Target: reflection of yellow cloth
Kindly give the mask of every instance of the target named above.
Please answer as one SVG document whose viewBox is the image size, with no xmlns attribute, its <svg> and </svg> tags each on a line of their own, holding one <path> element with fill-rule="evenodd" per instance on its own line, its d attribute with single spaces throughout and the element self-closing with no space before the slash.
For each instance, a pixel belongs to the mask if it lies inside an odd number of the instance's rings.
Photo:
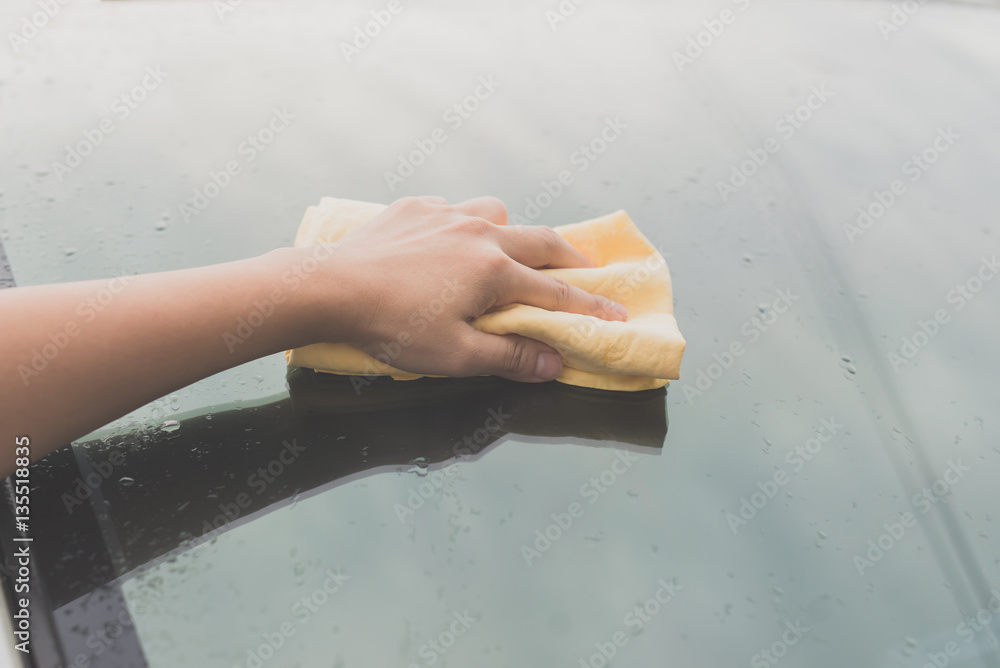
<svg viewBox="0 0 1000 668">
<path fill-rule="evenodd" d="M 566 364 L 558 380 L 572 385 L 611 390 L 641 390 L 661 387 L 678 377 L 685 344 L 673 316 L 672 282 L 664 259 L 622 210 L 588 221 L 554 228 L 559 234 L 595 264 L 595 268 L 541 270 L 576 286 L 624 304 L 631 314 L 627 322 L 607 321 L 591 316 L 551 311 L 519 304 L 499 308 L 472 321 L 478 330 L 495 334 L 518 334 L 545 342 L 560 352 Z M 295 239 L 296 248 L 335 241 L 382 211 L 386 206 L 324 197 L 318 206 L 308 208 Z M 322 343 L 287 351 L 288 364 L 348 375 L 390 375 L 399 380 L 420 377 L 399 370 L 377 360 L 349 344 Z"/>
</svg>

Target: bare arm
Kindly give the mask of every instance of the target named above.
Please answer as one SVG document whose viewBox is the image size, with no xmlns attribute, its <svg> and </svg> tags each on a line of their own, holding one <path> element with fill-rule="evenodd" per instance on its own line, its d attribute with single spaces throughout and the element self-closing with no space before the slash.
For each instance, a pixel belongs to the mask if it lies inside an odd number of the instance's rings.
<svg viewBox="0 0 1000 668">
<path fill-rule="evenodd" d="M 0 477 L 13 471 L 15 437 L 30 436 L 33 460 L 157 398 L 217 372 L 278 351 L 323 341 L 350 342 L 374 353 L 404 330 L 411 314 L 450 287 L 456 298 L 393 360 L 393 366 L 408 371 L 456 376 L 491 374 L 528 382 L 551 380 L 562 371 L 557 352 L 539 342 L 516 336 L 501 337 L 477 332 L 468 322 L 495 305 L 518 302 L 612 319 L 625 319 L 623 308 L 530 269 L 551 266 L 590 266 L 588 261 L 547 228 L 506 227 L 506 211 L 497 199 L 482 198 L 449 207 L 442 198 L 407 198 L 335 244 L 311 248 L 277 250 L 255 258 L 213 266 L 114 279 L 0 290 L 0 408 Z"/>
</svg>

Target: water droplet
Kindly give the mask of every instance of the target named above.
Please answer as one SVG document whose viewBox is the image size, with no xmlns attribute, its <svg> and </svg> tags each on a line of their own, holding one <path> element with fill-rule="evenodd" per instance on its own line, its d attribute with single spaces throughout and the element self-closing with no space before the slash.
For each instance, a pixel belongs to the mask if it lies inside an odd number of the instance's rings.
<svg viewBox="0 0 1000 668">
<path fill-rule="evenodd" d="M 74 255 L 77 253 L 77 249 L 75 248 L 70 247 L 63 250 L 66 257 L 69 257 Z"/>
<path fill-rule="evenodd" d="M 825 539 L 827 538 L 827 534 L 826 533 L 822 531 L 818 531 L 817 535 L 818 535 L 820 539 Z"/>
<path fill-rule="evenodd" d="M 427 458 L 421 456 L 414 459 L 409 462 L 410 464 L 415 466 L 419 468 L 427 468 L 429 464 Z"/>
<path fill-rule="evenodd" d="M 917 641 L 911 637 L 907 637 L 906 636 L 905 641 L 907 645 L 913 647 L 917 645 Z"/>
<path fill-rule="evenodd" d="M 180 427 L 179 421 L 175 420 L 166 420 L 161 424 L 160 430 L 168 433 L 177 431 Z"/>
<path fill-rule="evenodd" d="M 747 263 L 751 263 L 752 261 L 752 256 L 749 254 L 744 254 L 743 257 L 743 261 Z"/>
<path fill-rule="evenodd" d="M 129 486 L 134 485 L 135 481 L 132 477 L 125 476 L 119 479 L 119 483 L 125 486 Z"/>
</svg>

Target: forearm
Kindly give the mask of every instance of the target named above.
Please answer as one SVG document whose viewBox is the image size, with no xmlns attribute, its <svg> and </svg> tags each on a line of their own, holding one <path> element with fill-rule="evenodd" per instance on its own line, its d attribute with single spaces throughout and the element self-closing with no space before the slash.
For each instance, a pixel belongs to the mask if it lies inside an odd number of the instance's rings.
<svg viewBox="0 0 1000 668">
<path fill-rule="evenodd" d="M 0 477 L 13 471 L 15 438 L 29 435 L 35 459 L 163 395 L 225 369 L 282 350 L 324 341 L 350 343 L 373 355 L 405 331 L 410 341 L 393 361 L 395 368 L 416 373 L 452 376 L 495 375 L 526 382 L 544 382 L 557 378 L 563 367 L 557 351 L 541 342 L 514 335 L 499 336 L 478 331 L 471 323 L 489 309 L 514 303 L 614 320 L 627 319 L 625 308 L 604 297 L 590 294 L 534 269 L 592 266 L 592 262 L 549 228 L 507 226 L 506 208 L 495 198 L 479 198 L 451 206 L 439 197 L 401 199 L 336 243 L 278 250 L 253 259 L 201 268 L 109 280 L 2 290 L 0 298 Z M 430 299 L 440 307 L 426 329 L 410 331 L 414 311 Z M 448 300 L 434 298 L 447 285 L 464 286 Z"/>
<path fill-rule="evenodd" d="M 220 371 L 284 349 L 310 343 L 303 286 L 305 282 L 290 272 L 296 268 L 296 251 L 286 248 L 257 258 L 207 267 L 114 279 L 10 289 L 0 292 L 0 369 L 0 402 L 4 417 L 0 432 L 0 477 L 12 471 L 14 437 L 29 435 L 34 459 L 161 396 Z"/>
</svg>

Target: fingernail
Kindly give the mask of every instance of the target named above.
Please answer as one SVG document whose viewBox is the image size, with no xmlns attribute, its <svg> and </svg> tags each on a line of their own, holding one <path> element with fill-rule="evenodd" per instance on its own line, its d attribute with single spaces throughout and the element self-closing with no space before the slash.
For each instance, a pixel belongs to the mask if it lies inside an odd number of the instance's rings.
<svg viewBox="0 0 1000 668">
<path fill-rule="evenodd" d="M 562 370 L 562 363 L 560 358 L 554 353 L 543 352 L 538 355 L 536 364 L 535 377 L 543 380 L 552 380 L 559 376 Z"/>
<path fill-rule="evenodd" d="M 623 321 L 628 321 L 629 313 L 626 307 L 616 302 L 612 302 L 612 307 L 615 312 L 620 316 Z"/>
</svg>

